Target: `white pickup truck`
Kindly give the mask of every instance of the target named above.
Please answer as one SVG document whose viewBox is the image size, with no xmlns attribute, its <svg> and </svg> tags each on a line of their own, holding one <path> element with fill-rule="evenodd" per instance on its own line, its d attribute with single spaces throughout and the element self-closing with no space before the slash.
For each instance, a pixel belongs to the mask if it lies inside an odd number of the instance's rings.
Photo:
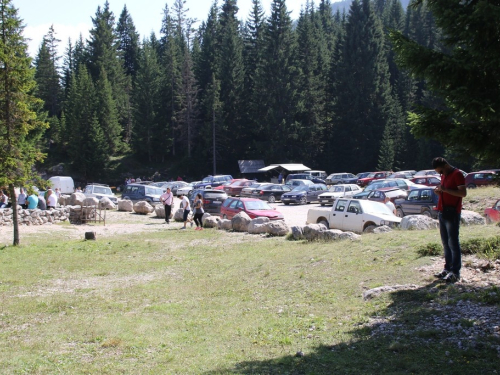
<svg viewBox="0 0 500 375">
<path fill-rule="evenodd" d="M 383 203 L 367 200 L 357 199 L 339 198 L 335 200 L 331 209 L 318 207 L 309 209 L 307 216 L 307 224 L 311 224 L 322 223 L 330 229 L 339 229 L 345 231 L 351 231 L 359 233 L 368 232 L 372 232 L 374 228 L 384 225 L 391 227 L 399 226 L 401 219 L 393 214 L 389 208 Z"/>
</svg>

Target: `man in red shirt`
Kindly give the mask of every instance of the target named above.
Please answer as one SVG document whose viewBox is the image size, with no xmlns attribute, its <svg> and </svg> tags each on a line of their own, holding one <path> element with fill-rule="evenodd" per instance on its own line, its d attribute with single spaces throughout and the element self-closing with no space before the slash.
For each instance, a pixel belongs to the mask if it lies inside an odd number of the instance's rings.
<svg viewBox="0 0 500 375">
<path fill-rule="evenodd" d="M 461 250 L 459 240 L 459 234 L 460 220 L 462 205 L 462 200 L 467 194 L 464 177 L 460 170 L 452 166 L 443 157 L 435 157 L 432 162 L 432 166 L 436 172 L 441 175 L 441 184 L 437 186 L 434 191 L 438 194 L 439 199 L 437 208 L 439 212 L 440 233 L 444 249 L 445 265 L 443 271 L 434 276 L 451 284 L 460 280 L 461 259 Z"/>
</svg>

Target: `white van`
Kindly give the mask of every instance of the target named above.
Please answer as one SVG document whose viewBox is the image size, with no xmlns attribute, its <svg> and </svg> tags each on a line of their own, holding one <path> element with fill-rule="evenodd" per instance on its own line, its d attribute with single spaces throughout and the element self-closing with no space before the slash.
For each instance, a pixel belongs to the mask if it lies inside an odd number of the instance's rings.
<svg viewBox="0 0 500 375">
<path fill-rule="evenodd" d="M 56 176 L 49 178 L 49 179 L 52 189 L 59 188 L 62 194 L 70 194 L 74 193 L 74 182 L 72 178 L 68 176 Z"/>
<path fill-rule="evenodd" d="M 308 174 L 309 174 L 314 177 L 319 179 L 323 179 L 324 180 L 327 176 L 326 172 L 325 171 L 317 170 L 309 170 L 309 171 L 302 172 Z"/>
</svg>

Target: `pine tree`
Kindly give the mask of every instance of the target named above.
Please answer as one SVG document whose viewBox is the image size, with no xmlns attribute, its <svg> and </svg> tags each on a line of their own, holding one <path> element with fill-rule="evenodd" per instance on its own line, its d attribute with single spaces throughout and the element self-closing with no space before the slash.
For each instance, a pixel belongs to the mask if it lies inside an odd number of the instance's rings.
<svg viewBox="0 0 500 375">
<path fill-rule="evenodd" d="M 128 12 L 126 5 L 125 4 L 116 27 L 116 31 L 118 35 L 119 42 L 118 51 L 124 68 L 127 75 L 134 77 L 138 69 L 139 49 L 139 35 L 137 32 L 131 16 Z"/>
<path fill-rule="evenodd" d="M 384 37 L 381 25 L 368 0 L 359 1 L 355 0 L 351 5 L 341 52 L 342 56 L 341 61 L 337 67 L 335 86 L 337 90 L 334 108 L 336 119 L 335 143 L 342 147 L 332 147 L 330 157 L 335 170 L 341 168 L 356 171 L 371 170 L 376 166 L 382 137 L 389 119 L 392 98 L 389 82 L 388 69 L 384 47 Z"/>
<path fill-rule="evenodd" d="M 0 186 L 8 186 L 11 199 L 16 202 L 15 187 L 31 185 L 35 181 L 39 181 L 32 169 L 35 163 L 42 160 L 44 156 L 40 151 L 38 141 L 48 125 L 41 120 L 39 113 L 43 105 L 43 101 L 33 96 L 32 93 L 36 85 L 34 78 L 35 71 L 31 66 L 31 61 L 27 53 L 27 43 L 22 34 L 23 30 L 22 22 L 18 15 L 18 10 L 12 5 L 10 0 L 0 0 L 0 146 Z M 17 205 L 13 204 L 13 224 L 14 228 L 13 241 L 14 247 L 20 243 Z"/>
</svg>

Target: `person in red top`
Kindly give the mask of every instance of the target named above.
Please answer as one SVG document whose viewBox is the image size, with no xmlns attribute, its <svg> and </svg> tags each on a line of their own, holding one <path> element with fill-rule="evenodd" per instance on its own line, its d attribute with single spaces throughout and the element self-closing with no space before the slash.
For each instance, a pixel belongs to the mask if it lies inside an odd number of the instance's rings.
<svg viewBox="0 0 500 375">
<path fill-rule="evenodd" d="M 452 166 L 443 157 L 435 157 L 432 162 L 432 166 L 436 172 L 441 175 L 441 184 L 437 186 L 434 190 L 439 197 L 437 208 L 439 212 L 439 217 L 440 233 L 444 250 L 445 263 L 443 271 L 434 276 L 451 284 L 460 280 L 461 259 L 461 251 L 459 239 L 459 235 L 460 219 L 462 207 L 462 200 L 467 194 L 464 177 L 460 170 Z"/>
</svg>

